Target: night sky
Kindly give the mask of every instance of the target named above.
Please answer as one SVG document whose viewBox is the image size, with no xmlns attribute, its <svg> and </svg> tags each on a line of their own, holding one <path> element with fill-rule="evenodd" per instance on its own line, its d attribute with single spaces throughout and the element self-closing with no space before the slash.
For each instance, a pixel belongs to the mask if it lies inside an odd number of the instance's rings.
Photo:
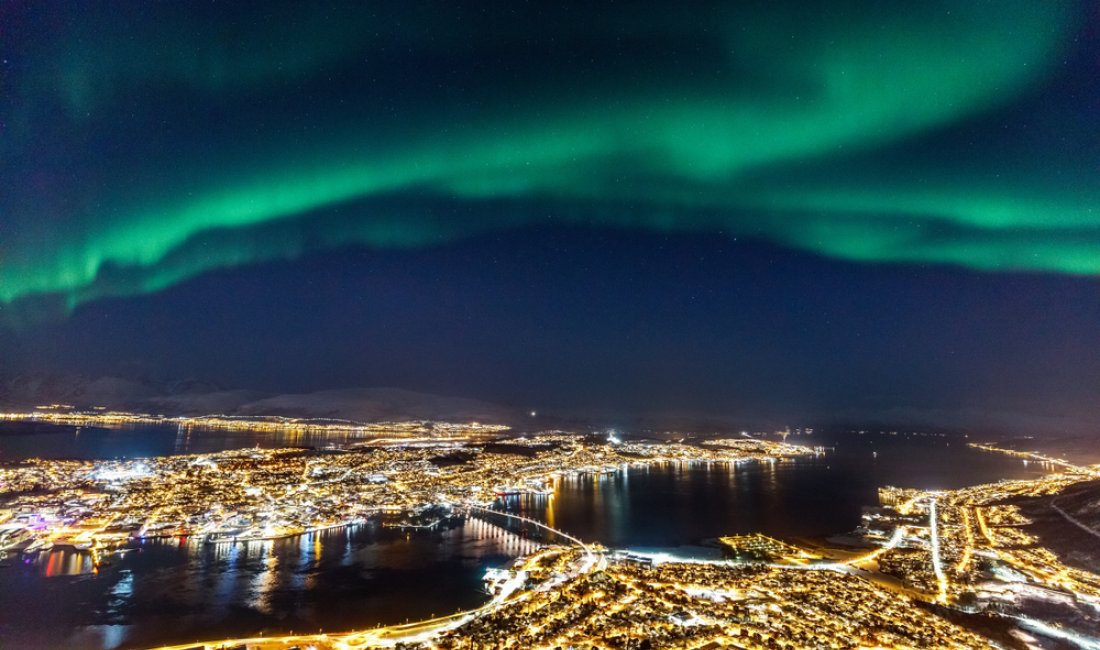
<svg viewBox="0 0 1100 650">
<path fill-rule="evenodd" d="M 666 411 L 770 417 L 876 418 L 966 424 L 974 414 L 993 414 L 1050 431 L 1097 431 L 1100 405 L 1100 15 L 1097 3 L 1024 0 L 900 2 L 776 1 L 709 3 L 478 2 L 282 3 L 0 2 L 0 376 L 45 372 L 185 377 L 282 392 L 354 386 L 396 386 L 553 411 Z"/>
</svg>

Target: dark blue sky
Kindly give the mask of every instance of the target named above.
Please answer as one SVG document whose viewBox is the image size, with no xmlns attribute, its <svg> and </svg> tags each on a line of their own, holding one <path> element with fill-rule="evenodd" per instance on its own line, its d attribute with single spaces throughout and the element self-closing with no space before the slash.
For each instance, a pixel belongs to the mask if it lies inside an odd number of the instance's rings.
<svg viewBox="0 0 1100 650">
<path fill-rule="evenodd" d="M 787 419 L 810 416 L 967 424 L 989 417 L 1052 430 L 1095 431 L 1100 406 L 1100 16 L 1092 2 L 941 0 L 925 3 L 825 1 L 618 5 L 517 2 L 501 6 L 434 2 L 198 5 L 42 2 L 0 5 L 0 375 L 48 372 L 200 379 L 279 392 L 353 386 L 396 386 L 558 411 L 674 411 Z"/>
<path fill-rule="evenodd" d="M 668 235 L 592 229 L 537 228 L 411 251 L 336 250 L 292 263 L 271 263 L 208 274 L 148 297 L 103 300 L 78 308 L 68 319 L 38 325 L 7 340 L 5 353 L 24 369 L 163 378 L 196 377 L 225 384 L 277 391 L 301 391 L 361 385 L 391 385 L 487 399 L 549 411 L 681 411 L 783 419 L 818 414 L 903 420 L 911 416 L 949 424 L 953 411 L 976 409 L 1088 420 L 1094 416 L 1100 379 L 1098 286 L 1095 279 L 1033 274 L 994 275 L 940 267 L 856 265 L 717 235 Z"/>
</svg>

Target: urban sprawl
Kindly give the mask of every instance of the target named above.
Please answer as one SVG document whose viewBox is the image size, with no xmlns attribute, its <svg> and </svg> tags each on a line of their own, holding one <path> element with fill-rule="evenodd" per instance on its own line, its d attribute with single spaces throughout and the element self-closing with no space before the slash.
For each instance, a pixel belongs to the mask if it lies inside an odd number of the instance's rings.
<svg viewBox="0 0 1100 650">
<path fill-rule="evenodd" d="M 884 486 L 846 543 L 819 547 L 757 535 L 722 537 L 723 560 L 696 560 L 603 547 L 498 508 L 501 496 L 552 493 L 565 476 L 621 472 L 631 467 L 666 463 L 699 464 L 777 463 L 821 451 L 784 442 L 743 437 L 685 442 L 639 441 L 551 432 L 522 436 L 492 425 L 394 424 L 369 441 L 341 449 L 246 449 L 207 454 L 110 461 L 31 460 L 0 467 L 0 549 L 7 553 L 45 553 L 55 546 L 73 546 L 98 558 L 143 537 L 181 537 L 202 544 L 240 544 L 356 524 L 377 516 L 411 516 L 428 511 L 440 516 L 493 518 L 547 534 L 538 550 L 486 575 L 487 602 L 482 607 L 431 620 L 346 633 L 190 642 L 177 648 L 218 648 L 343 650 L 380 647 L 431 648 L 922 648 L 1043 647 L 1036 640 L 1100 649 L 1100 574 L 1080 568 L 1098 556 L 1067 563 L 1065 550 L 1045 542 L 1050 525 L 1064 526 L 1100 545 L 1100 533 L 1073 513 L 1081 497 L 1100 499 L 1100 466 L 1078 467 L 1061 460 L 983 445 L 970 445 L 991 453 L 1016 454 L 1056 471 L 1042 477 L 937 492 Z M 243 423 L 256 429 L 350 427 L 364 425 L 265 419 Z M 130 414 L 50 414 L 46 417 L 97 424 L 97 416 L 125 420 Z M 208 418 L 207 426 L 242 425 L 230 418 Z M 37 413 L 0 415 L 5 419 L 43 418 Z"/>
</svg>

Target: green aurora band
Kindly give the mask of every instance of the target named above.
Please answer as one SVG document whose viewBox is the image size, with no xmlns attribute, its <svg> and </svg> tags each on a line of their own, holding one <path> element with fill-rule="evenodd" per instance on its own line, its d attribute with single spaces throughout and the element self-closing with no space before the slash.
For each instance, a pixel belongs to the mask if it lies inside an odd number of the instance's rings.
<svg viewBox="0 0 1100 650">
<path fill-rule="evenodd" d="M 456 9 L 404 12 L 367 21 L 347 8 L 325 23 L 309 18 L 298 37 L 253 26 L 230 51 L 200 23 L 188 34 L 159 19 L 130 39 L 115 23 L 71 23 L 52 38 L 74 44 L 59 56 L 48 48 L 28 53 L 30 74 L 13 80 L 12 138 L 2 146 L 4 175 L 18 184 L 18 159 L 36 146 L 41 120 L 58 119 L 86 140 L 113 139 L 123 151 L 120 171 L 94 172 L 100 162 L 89 153 L 61 192 L 68 198 L 56 209 L 31 186 L 0 202 L 0 305 L 58 302 L 68 308 L 100 297 L 155 292 L 204 272 L 347 246 L 422 247 L 494 230 L 556 223 L 750 236 L 821 254 L 854 261 L 953 264 L 980 270 L 1100 274 L 1100 187 L 1085 161 L 1068 152 L 1056 160 L 1036 159 L 1026 144 L 998 143 L 973 153 L 937 152 L 934 144 L 945 130 L 971 125 L 986 140 L 997 137 L 980 120 L 1034 92 L 1066 53 L 1077 12 L 1067 3 L 1009 0 L 894 7 L 822 2 L 792 12 L 775 3 L 703 6 L 690 20 L 671 9 L 655 16 L 589 8 L 590 15 L 514 18 L 513 30 L 455 15 Z M 507 53 L 538 51 L 544 64 L 519 63 L 520 71 L 470 69 L 437 96 L 413 80 L 396 89 L 357 77 L 352 102 L 318 115 L 312 102 L 300 111 L 263 113 L 263 101 L 303 92 L 285 82 L 325 84 L 357 60 L 385 59 L 396 41 L 425 61 L 474 61 L 480 47 Z M 178 158 L 165 147 L 148 154 L 119 114 L 163 111 L 166 100 L 126 109 L 136 96 L 166 84 L 201 108 L 259 124 L 229 136 L 184 129 Z M 557 53 L 618 40 L 628 41 L 627 54 L 597 58 Z M 631 67 L 628 54 L 649 48 L 660 53 Z M 183 58 L 184 41 L 194 41 L 197 54 Z"/>
</svg>

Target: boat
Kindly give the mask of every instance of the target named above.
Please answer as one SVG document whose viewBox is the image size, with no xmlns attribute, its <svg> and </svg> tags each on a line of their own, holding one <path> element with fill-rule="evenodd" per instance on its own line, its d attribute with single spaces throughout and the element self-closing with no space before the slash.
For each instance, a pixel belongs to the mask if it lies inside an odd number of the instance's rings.
<svg viewBox="0 0 1100 650">
<path fill-rule="evenodd" d="M 235 529 L 226 529 L 208 534 L 205 538 L 204 543 L 209 544 L 214 544 L 235 542 L 248 532 L 240 527 Z"/>
<path fill-rule="evenodd" d="M 277 534 L 261 529 L 253 527 L 248 529 L 232 529 L 225 531 L 209 534 L 204 541 L 207 544 L 217 544 L 221 543 L 263 541 L 274 539 L 285 536 L 284 534 Z"/>
</svg>

